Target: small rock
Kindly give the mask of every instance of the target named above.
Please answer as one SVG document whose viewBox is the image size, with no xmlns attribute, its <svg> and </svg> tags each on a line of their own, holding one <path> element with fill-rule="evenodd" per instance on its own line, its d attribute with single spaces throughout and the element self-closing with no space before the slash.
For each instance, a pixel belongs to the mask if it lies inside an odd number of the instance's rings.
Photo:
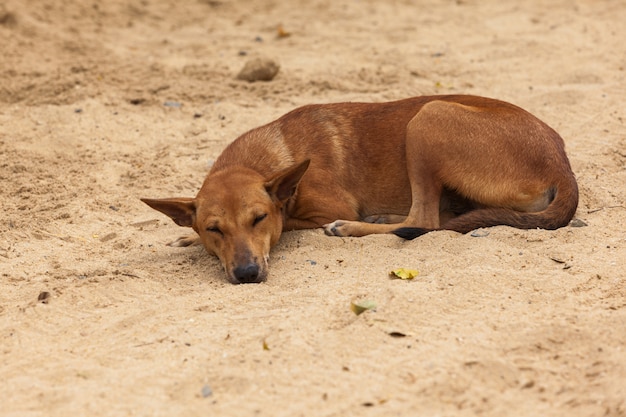
<svg viewBox="0 0 626 417">
<path fill-rule="evenodd" d="M 488 230 L 482 229 L 478 229 L 473 231 L 472 231 L 470 235 L 472 237 L 484 237 L 489 236 L 490 232 Z"/>
<path fill-rule="evenodd" d="M 576 218 L 572 220 L 569 225 L 572 227 L 583 227 L 588 226 L 588 224 L 580 219 Z"/>
<path fill-rule="evenodd" d="M 46 291 L 41 291 L 38 297 L 38 302 L 45 304 L 49 304 L 48 303 L 51 297 L 51 295 L 50 293 Z"/>
<path fill-rule="evenodd" d="M 203 398 L 206 398 L 212 395 L 213 393 L 213 392 L 210 386 L 205 384 L 202 388 L 201 393 Z"/>
<path fill-rule="evenodd" d="M 271 81 L 277 74 L 279 70 L 279 65 L 274 61 L 270 59 L 258 58 L 247 61 L 244 67 L 237 76 L 237 79 L 253 82 L 258 81 Z"/>
<path fill-rule="evenodd" d="M 110 233 L 100 238 L 101 243 L 102 242 L 106 242 L 116 238 L 117 236 L 117 234 L 113 232 L 114 233 Z"/>
<path fill-rule="evenodd" d="M 129 100 L 130 104 L 135 105 L 140 105 L 147 101 L 143 98 L 134 98 Z"/>
</svg>

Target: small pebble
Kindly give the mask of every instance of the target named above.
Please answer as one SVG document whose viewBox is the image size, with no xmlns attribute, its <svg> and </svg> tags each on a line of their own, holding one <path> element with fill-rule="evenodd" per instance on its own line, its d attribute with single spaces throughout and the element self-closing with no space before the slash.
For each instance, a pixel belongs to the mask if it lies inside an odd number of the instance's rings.
<svg viewBox="0 0 626 417">
<path fill-rule="evenodd" d="M 572 220 L 569 225 L 572 227 L 583 227 L 588 226 L 586 222 L 585 222 L 580 219 L 576 218 Z"/>
<path fill-rule="evenodd" d="M 271 81 L 277 74 L 279 70 L 279 65 L 274 61 L 270 59 L 258 58 L 247 61 L 243 68 L 237 76 L 237 79 L 253 82 L 258 81 Z"/>
<path fill-rule="evenodd" d="M 116 238 L 117 236 L 117 234 L 113 232 L 112 232 L 100 238 L 101 243 L 102 242 L 106 242 Z"/>
<path fill-rule="evenodd" d="M 471 232 L 470 236 L 475 237 L 485 237 L 489 235 L 490 233 L 489 231 L 482 229 L 478 229 Z"/>
<path fill-rule="evenodd" d="M 202 392 L 202 397 L 205 398 L 210 397 L 213 393 L 213 392 L 210 386 L 205 384 L 202 388 L 201 394 Z"/>
<path fill-rule="evenodd" d="M 51 296 L 50 292 L 44 291 L 40 293 L 38 297 L 38 302 L 40 302 L 44 304 L 48 304 L 49 301 Z"/>
</svg>

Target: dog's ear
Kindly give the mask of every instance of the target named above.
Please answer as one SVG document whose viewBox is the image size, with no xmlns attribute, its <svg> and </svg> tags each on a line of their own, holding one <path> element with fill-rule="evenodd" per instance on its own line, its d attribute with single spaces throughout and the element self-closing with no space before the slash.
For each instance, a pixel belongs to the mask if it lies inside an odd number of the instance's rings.
<svg viewBox="0 0 626 417">
<path fill-rule="evenodd" d="M 152 208 L 165 214 L 171 218 L 174 222 L 180 226 L 187 227 L 191 227 L 193 224 L 196 209 L 194 199 L 190 198 L 177 198 L 155 199 L 150 199 L 142 198 L 141 200 Z"/>
<path fill-rule="evenodd" d="M 279 201 L 285 201 L 294 195 L 298 185 L 302 177 L 308 168 L 310 163 L 309 159 L 282 170 L 274 174 L 266 181 L 265 186 L 269 194 L 274 197 Z"/>
</svg>

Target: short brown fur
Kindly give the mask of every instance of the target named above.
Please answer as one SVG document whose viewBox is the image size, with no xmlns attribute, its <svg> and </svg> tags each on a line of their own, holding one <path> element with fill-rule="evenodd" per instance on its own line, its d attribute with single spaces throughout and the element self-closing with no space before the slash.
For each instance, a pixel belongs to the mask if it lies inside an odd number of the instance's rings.
<svg viewBox="0 0 626 417">
<path fill-rule="evenodd" d="M 208 251 L 219 257 L 231 282 L 259 282 L 267 278 L 269 252 L 284 230 L 324 227 L 326 234 L 338 236 L 360 236 L 376 233 L 395 233 L 408 239 L 433 230 L 444 229 L 465 233 L 477 228 L 503 224 L 519 228 L 555 229 L 567 225 L 575 213 L 578 202 L 578 188 L 564 149 L 563 140 L 554 130 L 527 112 L 509 103 L 481 97 L 460 95 L 418 97 L 387 103 L 343 103 L 305 106 L 294 110 L 273 122 L 245 133 L 227 147 L 216 161 L 195 198 L 142 199 L 145 203 L 169 216 L 179 225 L 192 227 L 200 237 L 183 237 L 174 244 L 184 246 L 200 240 Z"/>
</svg>

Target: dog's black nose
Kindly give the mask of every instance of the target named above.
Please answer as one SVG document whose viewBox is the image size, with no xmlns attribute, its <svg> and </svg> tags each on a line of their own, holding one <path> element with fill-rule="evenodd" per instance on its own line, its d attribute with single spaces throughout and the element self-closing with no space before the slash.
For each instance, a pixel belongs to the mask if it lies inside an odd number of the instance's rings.
<svg viewBox="0 0 626 417">
<path fill-rule="evenodd" d="M 241 283 L 254 283 L 258 282 L 259 272 L 259 265 L 252 263 L 243 266 L 239 266 L 234 269 L 233 273 L 236 279 Z"/>
</svg>

